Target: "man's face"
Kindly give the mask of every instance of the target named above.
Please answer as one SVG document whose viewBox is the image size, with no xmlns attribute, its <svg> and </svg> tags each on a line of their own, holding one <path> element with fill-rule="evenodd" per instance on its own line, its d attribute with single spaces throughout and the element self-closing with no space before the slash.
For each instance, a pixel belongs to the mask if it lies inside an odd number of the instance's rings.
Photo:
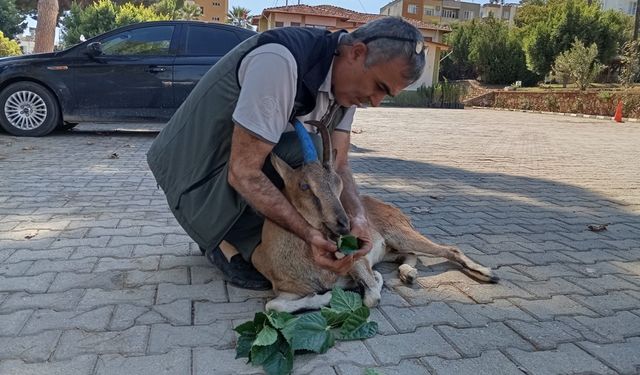
<svg viewBox="0 0 640 375">
<path fill-rule="evenodd" d="M 410 83 L 404 78 L 403 74 L 408 67 L 403 58 L 397 58 L 387 62 L 367 67 L 364 65 L 367 46 L 361 43 L 357 43 L 345 52 L 336 58 L 332 79 L 332 89 L 337 102 L 341 105 L 347 107 L 354 105 L 359 106 L 365 105 L 378 106 L 386 95 L 395 96 Z"/>
</svg>

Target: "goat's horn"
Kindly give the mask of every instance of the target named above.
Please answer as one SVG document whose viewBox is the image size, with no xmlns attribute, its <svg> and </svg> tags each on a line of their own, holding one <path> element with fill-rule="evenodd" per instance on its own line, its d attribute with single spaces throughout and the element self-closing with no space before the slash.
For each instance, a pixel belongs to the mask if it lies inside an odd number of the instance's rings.
<svg viewBox="0 0 640 375">
<path fill-rule="evenodd" d="M 318 161 L 317 152 L 314 144 L 305 127 L 299 120 L 295 120 L 294 125 L 298 138 L 301 144 L 304 158 L 304 164 L 312 163 Z"/>
<path fill-rule="evenodd" d="M 305 122 L 316 127 L 320 133 L 323 145 L 323 167 L 330 168 L 333 163 L 332 159 L 332 155 L 331 148 L 332 150 L 331 140 L 328 128 L 326 126 L 322 121 L 313 120 L 309 121 Z"/>
</svg>

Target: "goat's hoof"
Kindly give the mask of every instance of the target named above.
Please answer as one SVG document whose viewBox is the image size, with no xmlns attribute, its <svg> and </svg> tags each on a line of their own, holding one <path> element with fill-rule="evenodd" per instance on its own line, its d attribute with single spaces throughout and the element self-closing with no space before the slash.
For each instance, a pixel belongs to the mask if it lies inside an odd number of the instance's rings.
<svg viewBox="0 0 640 375">
<path fill-rule="evenodd" d="M 402 282 L 406 284 L 413 284 L 417 278 L 417 269 L 411 266 L 406 264 L 402 264 L 399 268 L 399 277 Z"/>
<path fill-rule="evenodd" d="M 365 295 L 363 299 L 363 302 L 367 307 L 372 308 L 378 305 L 381 299 L 381 297 L 379 293 L 365 293 Z"/>
</svg>

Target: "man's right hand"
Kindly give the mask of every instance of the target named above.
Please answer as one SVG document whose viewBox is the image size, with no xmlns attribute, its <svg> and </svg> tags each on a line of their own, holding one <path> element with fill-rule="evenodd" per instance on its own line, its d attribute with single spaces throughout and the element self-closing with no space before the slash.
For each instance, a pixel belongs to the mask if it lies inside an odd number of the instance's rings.
<svg viewBox="0 0 640 375">
<path fill-rule="evenodd" d="M 336 244 L 326 239 L 324 235 L 315 228 L 311 228 L 306 237 L 306 242 L 310 245 L 314 262 L 319 266 L 323 268 L 342 275 L 346 275 L 351 269 L 354 263 L 354 257 L 351 255 L 338 259 L 334 256 L 337 249 Z"/>
</svg>

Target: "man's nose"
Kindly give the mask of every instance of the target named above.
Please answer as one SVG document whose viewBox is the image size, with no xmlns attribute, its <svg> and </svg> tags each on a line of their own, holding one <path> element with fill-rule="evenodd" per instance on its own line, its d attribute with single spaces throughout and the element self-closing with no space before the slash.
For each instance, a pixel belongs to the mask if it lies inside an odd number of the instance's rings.
<svg viewBox="0 0 640 375">
<path fill-rule="evenodd" d="M 374 107 L 378 107 L 384 98 L 386 94 L 375 94 L 369 98 L 372 106 Z"/>
</svg>

